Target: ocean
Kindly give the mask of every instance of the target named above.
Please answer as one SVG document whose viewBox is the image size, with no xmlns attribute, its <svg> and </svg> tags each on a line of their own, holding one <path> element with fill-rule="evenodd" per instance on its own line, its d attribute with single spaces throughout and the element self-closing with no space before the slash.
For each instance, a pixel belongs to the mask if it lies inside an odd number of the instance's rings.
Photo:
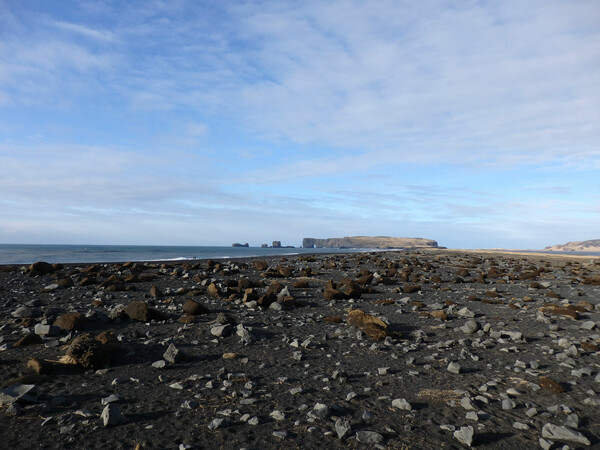
<svg viewBox="0 0 600 450">
<path fill-rule="evenodd" d="M 43 261 L 51 263 L 85 263 L 106 262 L 186 260 L 200 259 L 235 258 L 288 255 L 328 253 L 352 253 L 369 251 L 373 249 L 293 248 L 232 247 L 220 246 L 162 246 L 130 245 L 42 245 L 0 244 L 0 264 L 30 264 L 37 261 Z"/>
</svg>

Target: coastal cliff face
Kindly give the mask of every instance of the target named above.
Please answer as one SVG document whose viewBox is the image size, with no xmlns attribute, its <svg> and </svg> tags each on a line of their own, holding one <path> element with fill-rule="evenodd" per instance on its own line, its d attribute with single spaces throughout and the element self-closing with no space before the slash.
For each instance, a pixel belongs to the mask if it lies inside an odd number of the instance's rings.
<svg viewBox="0 0 600 450">
<path fill-rule="evenodd" d="M 304 238 L 302 244 L 302 248 L 374 248 L 378 249 L 395 248 L 438 248 L 437 242 L 433 240 L 421 238 L 407 238 L 378 236 L 374 237 L 362 236 L 354 237 L 332 238 L 325 239 Z"/>
<path fill-rule="evenodd" d="M 572 251 L 595 252 L 600 252 L 600 239 L 594 239 L 596 240 L 576 241 L 568 242 L 565 244 L 560 244 L 546 247 L 544 250 L 551 251 Z"/>
</svg>

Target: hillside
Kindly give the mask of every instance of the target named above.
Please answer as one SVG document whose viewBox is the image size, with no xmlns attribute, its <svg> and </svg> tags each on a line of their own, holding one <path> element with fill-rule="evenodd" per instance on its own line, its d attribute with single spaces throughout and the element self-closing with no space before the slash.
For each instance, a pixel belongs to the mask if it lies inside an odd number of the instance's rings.
<svg viewBox="0 0 600 450">
<path fill-rule="evenodd" d="M 572 241 L 565 244 L 559 244 L 547 247 L 543 250 L 552 251 L 575 251 L 596 252 L 600 252 L 600 239 L 593 239 L 595 240 L 577 241 Z"/>
<path fill-rule="evenodd" d="M 354 237 L 332 238 L 325 239 L 304 238 L 302 244 L 304 248 L 372 248 L 380 249 L 395 248 L 438 248 L 437 242 L 433 240 L 421 238 L 409 238 L 378 236 L 374 237 L 362 236 Z"/>
</svg>

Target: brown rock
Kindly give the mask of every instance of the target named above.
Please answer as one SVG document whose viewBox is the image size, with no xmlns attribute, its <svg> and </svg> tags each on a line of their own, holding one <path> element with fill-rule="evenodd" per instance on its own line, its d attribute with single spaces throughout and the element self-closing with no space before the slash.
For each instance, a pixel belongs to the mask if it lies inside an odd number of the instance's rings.
<svg viewBox="0 0 600 450">
<path fill-rule="evenodd" d="M 278 272 L 282 277 L 287 278 L 292 277 L 293 275 L 293 269 L 289 267 L 285 266 L 282 266 L 278 267 Z"/>
<path fill-rule="evenodd" d="M 245 290 L 253 287 L 253 282 L 247 278 L 243 277 L 239 279 L 237 284 L 240 291 L 245 291 Z"/>
<path fill-rule="evenodd" d="M 105 331 L 100 333 L 94 338 L 98 341 L 103 344 L 118 344 L 119 342 L 114 333 L 115 332 L 109 331 Z"/>
<path fill-rule="evenodd" d="M 266 294 L 265 295 L 258 298 L 257 302 L 260 306 L 264 308 L 268 308 L 271 304 L 277 301 L 277 297 L 275 293 L 271 292 Z"/>
<path fill-rule="evenodd" d="M 64 288 L 72 287 L 74 284 L 72 279 L 70 278 L 61 278 L 55 283 L 59 285 L 59 287 Z"/>
<path fill-rule="evenodd" d="M 157 298 L 161 296 L 161 293 L 158 287 L 154 285 L 150 288 L 150 295 L 155 298 Z"/>
<path fill-rule="evenodd" d="M 346 297 L 344 293 L 340 292 L 336 289 L 330 288 L 326 288 L 323 295 L 325 300 L 338 300 L 345 299 Z"/>
<path fill-rule="evenodd" d="M 216 298 L 220 298 L 221 294 L 220 290 L 215 283 L 210 283 L 210 284 L 207 289 L 207 292 L 211 297 Z"/>
<path fill-rule="evenodd" d="M 29 266 L 29 272 L 30 276 L 42 275 L 49 274 L 53 273 L 55 271 L 55 267 L 51 264 L 46 262 L 35 262 Z"/>
<path fill-rule="evenodd" d="M 52 363 L 48 361 L 41 359 L 33 358 L 28 361 L 27 365 L 28 369 L 32 370 L 35 374 L 43 375 L 52 373 L 54 367 Z"/>
<path fill-rule="evenodd" d="M 93 285 L 97 283 L 97 279 L 94 277 L 85 277 L 81 279 L 78 284 L 81 286 L 88 286 Z"/>
<path fill-rule="evenodd" d="M 599 346 L 591 342 L 584 341 L 582 342 L 581 343 L 581 348 L 586 351 L 592 352 L 596 352 L 600 350 Z"/>
<path fill-rule="evenodd" d="M 41 344 L 43 340 L 42 340 L 41 336 L 38 335 L 34 333 L 30 333 L 30 334 L 24 336 L 17 341 L 14 345 L 15 347 L 19 347 L 33 345 Z"/>
<path fill-rule="evenodd" d="M 67 350 L 67 357 L 71 359 L 79 365 L 86 369 L 99 369 L 104 367 L 108 364 L 110 356 L 107 346 L 101 343 L 97 340 L 93 338 L 88 334 L 84 334 L 76 338 L 75 338 Z"/>
<path fill-rule="evenodd" d="M 383 305 L 391 305 L 395 304 L 395 301 L 391 299 L 380 299 L 382 300 L 377 300 L 373 301 L 374 304 Z"/>
<path fill-rule="evenodd" d="M 337 324 L 342 322 L 342 318 L 338 316 L 325 316 L 327 317 L 323 317 L 322 321 L 324 322 Z"/>
<path fill-rule="evenodd" d="M 209 312 L 207 308 L 203 305 L 193 300 L 187 300 L 182 307 L 183 311 L 186 315 L 193 316 L 201 314 L 205 314 Z"/>
<path fill-rule="evenodd" d="M 568 317 L 574 320 L 578 320 L 578 315 L 577 311 L 573 310 L 573 309 L 552 304 L 547 304 L 539 308 L 539 311 L 545 314 L 549 314 L 560 315 Z"/>
<path fill-rule="evenodd" d="M 273 281 L 270 285 L 267 290 L 267 294 L 274 293 L 276 294 L 280 292 L 284 287 L 282 284 L 277 281 Z"/>
<path fill-rule="evenodd" d="M 144 322 L 148 322 L 152 320 L 163 320 L 167 318 L 166 314 L 163 313 L 153 308 L 149 308 L 147 304 L 143 301 L 135 301 L 128 304 L 125 309 L 125 314 L 132 320 L 136 320 Z"/>
<path fill-rule="evenodd" d="M 554 393 L 563 393 L 565 390 L 563 386 L 557 382 L 546 376 L 540 376 L 538 379 L 538 384 L 544 389 Z"/>
<path fill-rule="evenodd" d="M 374 316 L 367 314 L 361 310 L 357 309 L 349 311 L 346 321 L 349 325 L 357 327 L 362 331 L 370 338 L 376 340 L 383 340 L 387 335 L 386 330 L 388 325 L 380 319 Z"/>
<path fill-rule="evenodd" d="M 53 325 L 57 326 L 62 329 L 67 331 L 80 330 L 84 328 L 86 324 L 87 320 L 83 314 L 79 313 L 69 313 L 60 316 L 56 319 Z"/>
<path fill-rule="evenodd" d="M 258 295 L 256 293 L 253 288 L 249 288 L 244 291 L 244 295 L 242 299 L 243 303 L 244 303 L 258 299 Z"/>
<path fill-rule="evenodd" d="M 185 324 L 191 324 L 196 322 L 196 316 L 188 315 L 182 315 L 178 320 L 178 322 Z"/>
<path fill-rule="evenodd" d="M 436 310 L 429 313 L 430 316 L 441 320 L 443 321 L 447 320 L 447 313 L 442 310 Z"/>
<path fill-rule="evenodd" d="M 257 270 L 262 271 L 266 270 L 268 267 L 268 263 L 267 265 L 266 261 L 260 260 L 258 260 L 254 262 L 254 265 Z"/>
<path fill-rule="evenodd" d="M 292 285 L 294 288 L 301 289 L 309 288 L 310 286 L 308 280 L 296 280 Z"/>
</svg>

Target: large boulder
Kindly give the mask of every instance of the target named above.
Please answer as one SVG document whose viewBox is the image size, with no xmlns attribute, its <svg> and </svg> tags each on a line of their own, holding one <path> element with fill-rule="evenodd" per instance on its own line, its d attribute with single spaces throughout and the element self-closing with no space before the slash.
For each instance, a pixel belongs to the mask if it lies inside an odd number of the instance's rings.
<svg viewBox="0 0 600 450">
<path fill-rule="evenodd" d="M 126 306 L 125 311 L 126 315 L 132 320 L 136 320 L 144 322 L 148 322 L 152 320 L 163 320 L 167 317 L 165 314 L 153 308 L 148 307 L 148 305 L 143 301 L 135 301 L 130 303 Z"/>
<path fill-rule="evenodd" d="M 88 334 L 84 334 L 76 338 L 75 338 L 67 350 L 67 357 L 72 361 L 86 369 L 91 369 L 96 370 L 104 367 L 109 363 L 110 357 L 110 353 L 106 345 L 95 339 Z"/>
<path fill-rule="evenodd" d="M 49 263 L 40 261 L 41 262 L 36 262 L 30 265 L 28 269 L 29 271 L 29 275 L 32 276 L 50 274 L 55 271 L 55 266 Z"/>
<path fill-rule="evenodd" d="M 368 338 L 379 341 L 384 339 L 387 335 L 386 330 L 388 326 L 384 321 L 374 316 L 370 315 L 359 309 L 349 311 L 346 321 L 347 321 L 348 325 L 355 326 L 365 333 Z"/>
<path fill-rule="evenodd" d="M 84 328 L 86 324 L 87 320 L 83 314 L 79 313 L 70 313 L 59 316 L 56 320 L 53 325 L 67 331 L 80 330 Z"/>
</svg>

